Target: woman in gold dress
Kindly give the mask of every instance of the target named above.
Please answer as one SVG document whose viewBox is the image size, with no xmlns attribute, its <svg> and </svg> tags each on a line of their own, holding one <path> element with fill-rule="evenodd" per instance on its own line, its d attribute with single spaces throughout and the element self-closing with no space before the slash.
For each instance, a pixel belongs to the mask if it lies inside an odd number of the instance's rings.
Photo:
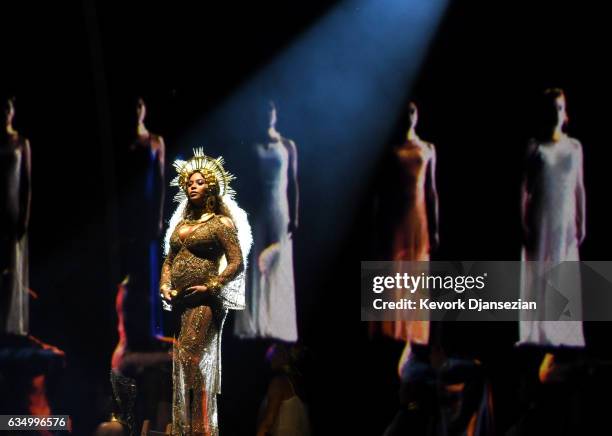
<svg viewBox="0 0 612 436">
<path fill-rule="evenodd" d="M 221 332 L 228 309 L 244 309 L 244 274 L 246 257 L 252 241 L 246 214 L 232 199 L 233 193 L 228 183 L 234 178 L 224 170 L 222 158 L 215 159 L 205 156 L 200 148 L 189 161 L 177 160 L 174 164 L 178 174 L 171 184 L 181 187 L 175 199 L 180 203 L 171 220 L 166 237 L 166 248 L 167 256 L 162 267 L 160 289 L 165 307 L 178 312 L 181 318 L 180 331 L 173 351 L 173 435 L 218 435 L 216 395 L 220 393 L 221 379 Z"/>
</svg>

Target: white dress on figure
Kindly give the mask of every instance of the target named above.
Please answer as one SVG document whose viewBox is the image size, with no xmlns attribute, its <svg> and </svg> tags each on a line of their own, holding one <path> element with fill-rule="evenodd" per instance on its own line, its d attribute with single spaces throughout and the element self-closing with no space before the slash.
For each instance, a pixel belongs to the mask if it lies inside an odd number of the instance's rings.
<svg viewBox="0 0 612 436">
<path fill-rule="evenodd" d="M 27 231 L 20 235 L 18 229 L 19 225 L 28 206 L 23 194 L 29 190 L 29 178 L 27 160 L 30 153 L 29 141 L 19 136 L 9 145 L 0 144 L 0 232 L 0 288 L 0 334 L 8 334 L 24 336 L 28 334 L 29 328 L 29 283 L 28 238 Z"/>
<path fill-rule="evenodd" d="M 288 341 L 298 341 L 292 249 L 292 241 L 288 233 L 289 220 L 288 183 L 289 154 L 285 145 L 279 141 L 256 147 L 260 170 L 260 184 L 263 196 L 263 200 L 259 206 L 259 211 L 254 218 L 253 234 L 254 242 L 247 281 L 247 308 L 236 314 L 235 333 L 241 338 L 272 338 Z"/>
<path fill-rule="evenodd" d="M 523 213 L 531 235 L 531 247 L 523 246 L 521 270 L 521 298 L 537 302 L 537 310 L 535 314 L 521 313 L 520 332 L 520 343 L 554 346 L 584 346 L 584 337 L 581 321 L 563 320 L 580 318 L 582 314 L 580 270 L 577 262 L 563 264 L 563 268 L 557 268 L 562 261 L 579 261 L 578 239 L 579 223 L 582 218 L 578 214 L 579 201 L 584 202 L 582 187 L 582 148 L 579 141 L 564 135 L 557 143 L 531 143 L 528 164 L 531 169 L 527 182 L 527 199 Z M 560 307 L 561 321 L 547 321 L 537 320 L 545 313 L 552 313 Z M 567 295 L 563 295 L 563 290 L 568 290 Z"/>
</svg>

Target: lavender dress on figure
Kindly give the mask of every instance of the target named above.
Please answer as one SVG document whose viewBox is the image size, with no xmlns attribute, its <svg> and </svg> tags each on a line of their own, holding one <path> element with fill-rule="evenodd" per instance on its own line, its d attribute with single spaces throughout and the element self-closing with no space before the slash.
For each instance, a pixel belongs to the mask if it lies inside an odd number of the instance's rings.
<svg viewBox="0 0 612 436">
<path fill-rule="evenodd" d="M 521 298 L 536 301 L 538 309 L 535 314 L 525 313 L 521 315 L 520 330 L 520 343 L 559 346 L 585 346 L 582 323 L 574 320 L 581 317 L 581 287 L 579 267 L 577 263 L 564 263 L 560 268 L 560 262 L 579 260 L 579 234 L 584 218 L 583 162 L 582 147 L 579 141 L 564 135 L 557 143 L 543 143 L 531 142 L 529 149 L 527 176 L 524 183 L 525 197 L 523 212 L 525 223 L 530 233 L 530 246 L 522 246 Z M 560 314 L 560 321 L 541 320 L 545 313 L 550 317 Z"/>
<path fill-rule="evenodd" d="M 288 184 L 289 152 L 281 140 L 264 145 L 258 145 L 256 149 L 259 163 L 261 188 L 263 197 L 259 210 L 254 219 L 253 232 L 254 243 L 247 280 L 247 309 L 237 313 L 234 330 L 237 335 L 244 338 L 274 338 L 287 341 L 296 341 L 298 337 L 297 329 L 292 244 L 288 229 L 290 218 L 288 196 Z"/>
</svg>

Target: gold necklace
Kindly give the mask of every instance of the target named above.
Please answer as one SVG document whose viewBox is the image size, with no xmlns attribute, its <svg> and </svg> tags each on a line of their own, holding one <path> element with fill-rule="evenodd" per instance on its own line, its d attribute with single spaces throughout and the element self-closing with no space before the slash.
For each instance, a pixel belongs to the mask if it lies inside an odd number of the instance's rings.
<svg viewBox="0 0 612 436">
<path fill-rule="evenodd" d="M 215 214 L 212 212 L 204 212 L 200 217 L 199 219 L 183 219 L 183 223 L 186 224 L 192 225 L 193 224 L 202 223 L 207 221 L 211 219 Z"/>
</svg>

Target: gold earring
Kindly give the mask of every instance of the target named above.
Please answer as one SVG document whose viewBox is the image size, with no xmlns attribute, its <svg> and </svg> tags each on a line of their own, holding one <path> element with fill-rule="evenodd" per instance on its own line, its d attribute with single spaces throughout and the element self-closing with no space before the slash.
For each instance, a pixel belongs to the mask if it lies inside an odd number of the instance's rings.
<svg viewBox="0 0 612 436">
<path fill-rule="evenodd" d="M 206 210 L 209 212 L 214 212 L 216 204 L 216 198 L 213 196 L 209 196 L 206 201 Z"/>
</svg>

